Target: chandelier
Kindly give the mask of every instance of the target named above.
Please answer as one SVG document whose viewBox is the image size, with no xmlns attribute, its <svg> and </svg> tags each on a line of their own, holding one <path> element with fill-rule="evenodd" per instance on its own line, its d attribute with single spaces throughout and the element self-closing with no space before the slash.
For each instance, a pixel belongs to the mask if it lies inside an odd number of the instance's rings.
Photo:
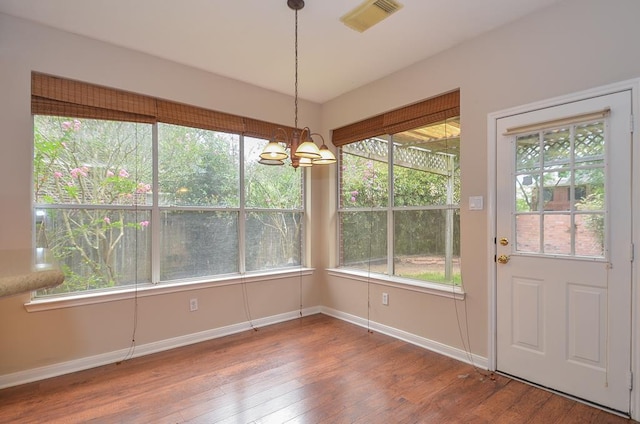
<svg viewBox="0 0 640 424">
<path fill-rule="evenodd" d="M 304 0 L 287 0 L 287 4 L 295 13 L 295 84 L 294 107 L 294 128 L 290 140 L 286 131 L 282 128 L 278 128 L 270 141 L 265 147 L 263 151 L 260 155 L 259 163 L 267 165 L 284 165 L 284 160 L 290 157 L 291 161 L 291 165 L 295 168 L 302 167 L 309 167 L 313 165 L 330 164 L 336 162 L 336 158 L 326 145 L 323 136 L 317 133 L 312 133 L 309 127 L 304 127 L 301 131 L 298 127 L 298 11 L 304 7 Z M 313 136 L 319 137 L 322 141 L 322 145 L 319 149 L 313 140 Z M 288 149 L 291 153 L 286 153 Z"/>
</svg>

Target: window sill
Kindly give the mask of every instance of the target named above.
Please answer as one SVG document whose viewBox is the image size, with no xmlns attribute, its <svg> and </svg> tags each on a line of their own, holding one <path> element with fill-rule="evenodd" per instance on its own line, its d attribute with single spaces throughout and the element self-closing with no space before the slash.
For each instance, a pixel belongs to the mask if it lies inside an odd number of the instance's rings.
<svg viewBox="0 0 640 424">
<path fill-rule="evenodd" d="M 234 275 L 221 278 L 202 280 L 191 280 L 187 282 L 173 283 L 146 284 L 135 287 L 128 287 L 124 289 L 73 295 L 74 296 L 64 296 L 34 299 L 24 305 L 27 312 L 36 312 L 73 307 L 81 306 L 146 297 L 224 286 L 248 283 L 253 283 L 276 279 L 307 276 L 313 274 L 314 268 L 298 268 L 284 270 L 270 271 L 240 275 Z"/>
<path fill-rule="evenodd" d="M 399 288 L 412 291 L 450 298 L 457 300 L 464 300 L 466 295 L 462 287 L 457 286 L 426 282 L 399 277 L 354 270 L 339 269 L 333 268 L 327 270 L 329 275 L 339 277 L 351 279 L 364 282 L 368 282 L 379 285 Z"/>
</svg>

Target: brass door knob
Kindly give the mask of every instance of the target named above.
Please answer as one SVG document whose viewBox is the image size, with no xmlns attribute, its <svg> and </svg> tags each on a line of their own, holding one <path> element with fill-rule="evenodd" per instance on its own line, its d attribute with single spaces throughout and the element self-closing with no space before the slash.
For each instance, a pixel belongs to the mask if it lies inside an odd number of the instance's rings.
<svg viewBox="0 0 640 424">
<path fill-rule="evenodd" d="M 509 244 L 509 240 L 508 239 L 503 237 L 499 241 L 500 245 L 505 246 L 507 246 Z"/>
<path fill-rule="evenodd" d="M 497 257 L 497 262 L 501 264 L 505 264 L 509 262 L 510 258 L 509 256 L 505 255 L 501 255 Z"/>
</svg>

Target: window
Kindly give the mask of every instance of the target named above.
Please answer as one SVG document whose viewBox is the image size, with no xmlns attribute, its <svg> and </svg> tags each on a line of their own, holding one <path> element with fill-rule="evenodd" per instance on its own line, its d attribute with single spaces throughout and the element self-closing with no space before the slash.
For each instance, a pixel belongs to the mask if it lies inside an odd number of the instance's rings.
<svg viewBox="0 0 640 424">
<path fill-rule="evenodd" d="M 259 153 L 267 142 L 264 136 L 275 128 L 272 124 L 199 110 L 194 114 L 184 113 L 188 106 L 176 104 L 169 118 L 170 103 L 158 100 L 156 117 L 126 114 L 70 103 L 76 84 L 94 91 L 106 90 L 114 97 L 123 93 L 86 84 L 35 74 L 32 107 L 34 114 L 34 211 L 36 248 L 50 248 L 65 272 L 65 282 L 58 287 L 39 291 L 36 296 L 77 293 L 110 289 L 144 283 L 183 282 L 215 278 L 219 276 L 300 266 L 304 219 L 303 174 L 290 166 L 266 167 L 257 163 Z M 59 104 L 60 91 L 42 90 L 43 81 L 54 87 L 61 82 L 68 90 L 64 107 Z M 198 125 L 198 116 L 203 116 L 208 125 Z M 220 115 L 222 124 L 210 125 Z M 43 93 L 50 98 L 42 100 Z"/>
<path fill-rule="evenodd" d="M 460 194 L 459 151 L 460 126 L 458 117 L 388 136 L 374 137 L 345 145 L 341 148 L 339 222 L 340 233 L 339 266 L 424 281 L 451 284 L 460 284 L 459 247 L 459 198 Z"/>
<path fill-rule="evenodd" d="M 460 90 L 450 92 L 333 130 L 332 143 L 340 148 L 338 224 L 339 228 L 338 266 L 345 269 L 363 270 L 416 281 L 455 284 L 460 283 L 459 252 L 459 204 L 460 188 L 459 167 L 460 125 Z"/>
</svg>

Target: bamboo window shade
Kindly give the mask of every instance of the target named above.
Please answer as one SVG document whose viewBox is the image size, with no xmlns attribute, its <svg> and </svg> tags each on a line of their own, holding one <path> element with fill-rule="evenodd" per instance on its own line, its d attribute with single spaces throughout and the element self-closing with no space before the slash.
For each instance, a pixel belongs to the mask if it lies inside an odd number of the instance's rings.
<svg viewBox="0 0 640 424">
<path fill-rule="evenodd" d="M 460 92 L 457 90 L 388 112 L 333 130 L 332 141 L 336 147 L 359 141 L 384 134 L 394 134 L 452 118 L 460 115 Z"/>
<path fill-rule="evenodd" d="M 147 123 L 161 122 L 210 130 L 244 134 L 248 136 L 269 139 L 273 137 L 277 128 L 282 128 L 290 135 L 293 128 L 255 119 L 230 114 L 126 91 L 34 72 L 32 72 L 31 105 L 32 114 L 111 120 Z"/>
</svg>

